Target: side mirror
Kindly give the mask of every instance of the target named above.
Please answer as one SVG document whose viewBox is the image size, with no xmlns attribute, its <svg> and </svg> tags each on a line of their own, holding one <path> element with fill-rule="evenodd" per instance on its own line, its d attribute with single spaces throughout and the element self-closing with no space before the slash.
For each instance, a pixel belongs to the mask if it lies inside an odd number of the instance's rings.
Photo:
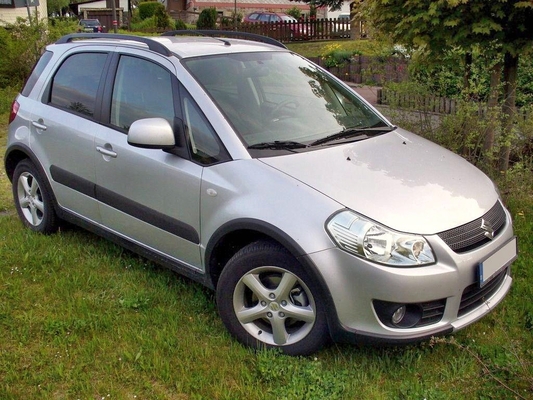
<svg viewBox="0 0 533 400">
<path fill-rule="evenodd" d="M 145 119 L 137 120 L 130 126 L 128 134 L 128 143 L 133 146 L 137 147 L 153 149 L 169 149 L 175 147 L 176 144 L 173 130 L 169 122 L 162 118 L 147 118 Z"/>
</svg>

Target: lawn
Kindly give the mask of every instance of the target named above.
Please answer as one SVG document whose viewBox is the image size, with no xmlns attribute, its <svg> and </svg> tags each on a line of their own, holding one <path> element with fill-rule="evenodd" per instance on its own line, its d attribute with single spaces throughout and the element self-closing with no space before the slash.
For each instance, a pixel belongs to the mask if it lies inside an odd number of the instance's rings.
<svg viewBox="0 0 533 400">
<path fill-rule="evenodd" d="M 328 42 L 320 41 L 299 42 L 287 43 L 286 45 L 289 49 L 305 57 L 317 57 L 322 55 L 328 48 L 330 49 L 338 47 L 350 51 L 356 51 L 361 54 L 368 56 L 376 56 L 386 54 L 390 56 L 391 46 L 383 42 L 380 42 L 368 40 L 333 40 Z"/>
<path fill-rule="evenodd" d="M 65 227 L 57 234 L 44 236 L 23 229 L 14 211 L 9 183 L 2 167 L 0 177 L 0 399 L 464 399 L 533 399 L 533 234 L 533 201 L 530 181 L 517 173 L 499 183 L 513 216 L 521 254 L 513 267 L 514 283 L 510 294 L 496 310 L 484 319 L 452 336 L 405 347 L 385 347 L 333 345 L 309 358 L 293 358 L 269 351 L 255 352 L 241 346 L 226 332 L 216 312 L 213 293 L 190 281 L 158 267 L 100 238 L 74 227 Z M 0 155 L 3 165 L 8 115 L 5 108 L 0 113 Z"/>
</svg>

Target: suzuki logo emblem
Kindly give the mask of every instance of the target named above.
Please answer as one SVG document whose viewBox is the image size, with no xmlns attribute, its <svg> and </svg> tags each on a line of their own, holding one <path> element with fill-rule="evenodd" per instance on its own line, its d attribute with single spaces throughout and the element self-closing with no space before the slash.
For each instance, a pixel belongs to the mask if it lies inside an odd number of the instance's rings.
<svg viewBox="0 0 533 400">
<path fill-rule="evenodd" d="M 485 231 L 484 236 L 491 240 L 494 238 L 494 231 L 493 227 L 491 223 L 482 219 L 481 224 L 481 229 Z"/>
</svg>

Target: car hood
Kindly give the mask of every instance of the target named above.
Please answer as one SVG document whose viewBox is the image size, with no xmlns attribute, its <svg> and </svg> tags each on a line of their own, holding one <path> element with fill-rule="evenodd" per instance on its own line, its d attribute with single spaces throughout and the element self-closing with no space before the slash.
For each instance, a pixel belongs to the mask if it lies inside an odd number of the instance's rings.
<svg viewBox="0 0 533 400">
<path fill-rule="evenodd" d="M 431 142 L 404 130 L 398 129 L 393 132 L 357 142 L 332 146 L 319 150 L 278 157 L 264 158 L 261 161 L 315 189 L 346 207 L 393 229 L 409 233 L 434 234 L 459 226 L 480 217 L 492 207 L 499 197 L 491 180 L 479 170 L 459 156 Z"/>
</svg>

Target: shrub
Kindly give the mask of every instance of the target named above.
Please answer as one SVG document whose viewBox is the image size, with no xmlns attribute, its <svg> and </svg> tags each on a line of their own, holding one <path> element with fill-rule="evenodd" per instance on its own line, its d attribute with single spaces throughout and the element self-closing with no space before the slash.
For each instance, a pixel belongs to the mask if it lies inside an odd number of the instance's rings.
<svg viewBox="0 0 533 400">
<path fill-rule="evenodd" d="M 324 64 L 327 68 L 336 67 L 342 67 L 349 63 L 355 55 L 359 55 L 362 53 L 356 50 L 351 50 L 343 49 L 340 45 L 337 44 L 333 45 L 326 45 L 324 51 L 320 57 L 324 60 Z"/>
<path fill-rule="evenodd" d="M 169 15 L 166 11 L 163 5 L 159 3 L 162 6 L 156 8 L 154 14 L 154 16 L 156 28 L 161 29 L 172 29 L 173 23 Z"/>
<path fill-rule="evenodd" d="M 131 29 L 132 31 L 143 32 L 152 32 L 157 30 L 156 21 L 155 17 L 153 16 L 149 18 L 147 18 L 138 22 L 134 22 L 132 21 L 131 25 Z"/>
<path fill-rule="evenodd" d="M 300 19 L 302 14 L 300 9 L 295 6 L 287 11 L 287 14 L 297 19 Z"/>
<path fill-rule="evenodd" d="M 186 24 L 183 20 L 179 19 L 175 21 L 175 29 L 178 30 L 186 30 L 187 28 Z"/>
<path fill-rule="evenodd" d="M 163 4 L 158 2 L 159 1 L 150 1 L 148 2 L 144 2 L 140 3 L 138 7 L 140 20 L 144 20 L 153 17 L 158 9 L 163 9 L 161 10 L 165 11 L 164 5 Z"/>
<path fill-rule="evenodd" d="M 39 22 L 33 19 L 31 24 L 27 23 L 27 19 L 18 18 L 16 23 L 0 28 L 0 61 L 0 88 L 4 88 L 8 86 L 18 86 L 26 79 L 39 56 L 43 47 L 50 42 L 47 24 L 42 21 Z"/>
<path fill-rule="evenodd" d="M 217 13 L 216 8 L 206 8 L 208 9 L 203 9 L 200 14 L 197 23 L 197 28 L 200 29 L 215 29 L 216 27 Z"/>
</svg>

